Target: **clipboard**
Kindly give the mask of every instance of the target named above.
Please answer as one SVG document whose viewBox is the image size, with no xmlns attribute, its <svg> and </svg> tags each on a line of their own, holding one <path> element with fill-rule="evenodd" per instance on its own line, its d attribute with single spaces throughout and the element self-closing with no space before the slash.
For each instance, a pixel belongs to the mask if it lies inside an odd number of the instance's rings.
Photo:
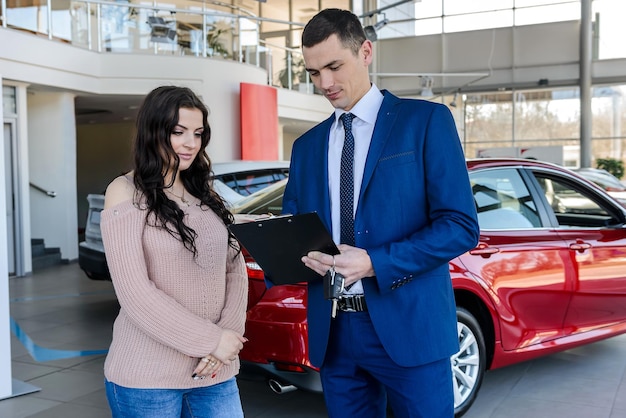
<svg viewBox="0 0 626 418">
<path fill-rule="evenodd" d="M 316 212 L 302 214 L 281 216 L 230 225 L 228 227 L 241 244 L 250 254 L 263 270 L 266 278 L 276 285 L 306 282 L 322 278 L 319 274 L 305 266 L 300 258 L 310 251 L 319 251 L 333 255 L 340 254 L 330 234 L 327 230 Z"/>
</svg>

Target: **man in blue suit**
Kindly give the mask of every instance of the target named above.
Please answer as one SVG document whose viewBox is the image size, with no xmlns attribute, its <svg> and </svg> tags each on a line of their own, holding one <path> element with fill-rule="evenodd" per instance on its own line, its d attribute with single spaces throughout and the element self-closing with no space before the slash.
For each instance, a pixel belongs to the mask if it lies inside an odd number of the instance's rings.
<svg viewBox="0 0 626 418">
<path fill-rule="evenodd" d="M 372 42 L 366 39 L 360 20 L 348 10 L 327 9 L 314 16 L 304 29 L 302 41 L 305 64 L 313 82 L 335 108 L 334 114 L 300 137 L 293 146 L 289 179 L 283 200 L 283 212 L 295 214 L 316 211 L 332 234 L 341 254 L 334 256 L 313 251 L 302 259 L 305 264 L 320 274 L 320 280 L 308 284 L 308 316 L 310 361 L 320 368 L 325 400 L 330 418 L 384 417 L 388 400 L 396 417 L 451 418 L 454 410 L 452 374 L 449 357 L 459 350 L 456 326 L 456 312 L 448 262 L 476 245 L 480 233 L 463 153 L 453 119 L 447 107 L 426 101 L 401 99 L 370 83 L 368 66 L 372 61 Z M 331 302 L 324 297 L 322 276 L 332 269 L 345 277 L 346 290 L 339 300 L 335 318 Z M 351 148 L 350 181 L 340 174 L 344 168 L 342 158 L 344 143 Z M 341 199 L 350 201 L 348 227 L 343 226 Z M 348 200 L 341 189 L 349 189 Z M 349 113 L 349 120 L 344 120 L 343 113 Z"/>
</svg>

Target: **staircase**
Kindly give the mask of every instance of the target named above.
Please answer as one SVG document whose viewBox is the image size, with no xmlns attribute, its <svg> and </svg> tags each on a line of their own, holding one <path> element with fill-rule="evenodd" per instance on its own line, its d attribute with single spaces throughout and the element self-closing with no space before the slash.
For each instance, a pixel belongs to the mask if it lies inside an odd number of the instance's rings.
<svg viewBox="0 0 626 418">
<path fill-rule="evenodd" d="M 51 266 L 58 265 L 63 263 L 61 256 L 60 248 L 46 248 L 43 239 L 37 239 L 31 239 L 32 265 L 33 272 L 41 270 Z"/>
</svg>

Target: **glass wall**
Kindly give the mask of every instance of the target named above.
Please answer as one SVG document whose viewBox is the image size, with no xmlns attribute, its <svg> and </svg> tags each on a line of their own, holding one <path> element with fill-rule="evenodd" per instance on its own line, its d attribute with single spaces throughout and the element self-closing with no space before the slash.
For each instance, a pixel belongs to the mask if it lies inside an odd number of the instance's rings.
<svg viewBox="0 0 626 418">
<path fill-rule="evenodd" d="M 148 40 L 150 30 L 143 7 L 151 7 L 162 11 L 147 13 L 162 18 L 168 24 L 180 25 L 176 22 L 186 22 L 184 18 L 175 16 L 179 8 L 194 13 L 215 12 L 249 18 L 247 32 L 256 25 L 261 39 L 280 48 L 299 48 L 302 25 L 321 9 L 328 7 L 351 8 L 358 14 L 364 13 L 362 2 L 345 0 L 272 0 L 267 2 L 249 1 L 203 1 L 171 0 L 167 3 L 136 0 L 115 0 L 106 4 L 66 0 L 3 0 L 6 10 L 1 14 L 4 26 L 21 29 L 78 44 L 88 44 L 88 37 L 96 38 L 100 36 L 106 50 L 136 48 L 135 42 L 128 46 L 128 34 L 143 34 Z M 424 0 L 403 3 L 392 0 L 378 0 L 377 6 L 385 11 L 369 18 L 365 17 L 365 24 L 372 24 L 385 18 L 390 22 L 378 32 L 379 39 L 385 38 L 445 33 L 580 19 L 580 0 Z M 622 0 L 592 0 L 595 35 L 595 56 L 599 59 L 626 58 L 626 44 L 622 41 L 626 36 L 626 26 L 622 21 L 626 13 L 626 3 Z M 218 36 L 226 37 L 239 34 L 243 23 L 227 18 Z M 172 46 L 158 45 L 157 51 L 174 52 Z M 189 30 L 199 30 L 202 22 L 190 22 L 194 27 Z M 267 18 L 270 20 L 255 20 L 255 18 Z M 183 41 L 193 45 L 191 39 Z M 286 22 L 296 23 L 289 26 Z"/>
<path fill-rule="evenodd" d="M 579 0 L 482 0 L 478 1 L 456 0 L 422 0 L 414 4 L 414 15 L 390 20 L 389 24 L 379 32 L 379 39 L 403 36 L 415 36 L 527 25 L 580 19 L 581 5 Z M 626 14 L 626 3 L 622 0 L 592 0 L 595 42 L 594 49 L 595 59 L 626 58 L 626 45 L 623 41 L 626 37 L 626 27 L 623 23 L 623 18 Z M 405 27 L 408 20 L 413 20 L 414 27 L 412 32 L 394 30 L 395 25 Z"/>
<path fill-rule="evenodd" d="M 512 93 L 506 93 L 464 95 L 464 112 L 465 136 L 464 140 L 465 144 L 466 155 L 471 156 L 478 156 L 479 151 L 486 148 L 500 147 L 507 143 L 507 146 L 513 142 L 513 116 Z"/>
<path fill-rule="evenodd" d="M 626 139 L 626 85 L 620 86 L 612 86 L 595 88 L 592 103 L 593 118 L 592 125 L 593 151 L 592 155 L 596 158 L 615 158 L 626 162 L 626 159 L 623 150 L 626 151 L 625 141 Z"/>
<path fill-rule="evenodd" d="M 543 159 L 571 167 L 579 167 L 580 109 L 579 90 L 576 88 L 545 90 L 522 90 L 510 92 L 462 95 L 462 104 L 455 100 L 456 107 L 451 110 L 457 115 L 461 115 L 460 119 L 462 136 L 465 151 L 467 158 L 509 156 Z M 626 143 L 626 85 L 593 87 L 592 100 L 592 155 L 596 158 L 613 158 L 626 162 Z"/>
<path fill-rule="evenodd" d="M 570 20 L 576 20 L 580 18 L 580 2 L 576 0 L 484 0 L 471 2 L 464 0 L 422 0 L 415 4 L 415 34 L 419 35 L 445 33 L 534 24 Z"/>
<path fill-rule="evenodd" d="M 322 8 L 331 7 L 350 8 L 350 0 L 273 0 L 269 2 L 247 1 L 243 2 L 171 0 L 167 2 L 132 0 L 76 0 L 0 0 L 2 7 L 2 25 L 11 28 L 46 35 L 51 39 L 69 43 L 75 46 L 105 53 L 120 53 L 182 55 L 236 60 L 265 68 L 268 72 L 268 84 L 312 92 L 312 85 L 304 68 L 300 47 L 301 32 L 306 22 Z"/>
</svg>

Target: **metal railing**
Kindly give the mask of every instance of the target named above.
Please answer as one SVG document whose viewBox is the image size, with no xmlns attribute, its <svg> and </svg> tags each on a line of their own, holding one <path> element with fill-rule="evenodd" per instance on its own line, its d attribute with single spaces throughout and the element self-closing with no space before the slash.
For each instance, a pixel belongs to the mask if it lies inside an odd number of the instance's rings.
<svg viewBox="0 0 626 418">
<path fill-rule="evenodd" d="M 186 7 L 154 3 L 147 5 L 127 1 L 95 0 L 80 0 L 68 2 L 64 0 L 47 0 L 39 6 L 12 8 L 6 0 L 0 0 L 2 26 L 45 35 L 50 39 L 65 42 L 77 47 L 101 53 L 121 53 L 187 56 L 202 58 L 229 59 L 263 68 L 268 71 L 268 85 L 306 91 L 313 90 L 302 64 L 302 56 L 299 50 L 276 44 L 278 39 L 298 39 L 305 24 L 259 17 L 243 9 L 218 2 L 188 3 Z M 261 38 L 263 33 L 272 33 L 272 44 Z M 223 6 L 224 11 L 206 8 L 212 5 L 216 8 Z"/>
<path fill-rule="evenodd" d="M 41 192 L 50 197 L 53 198 L 57 196 L 57 194 L 55 191 L 51 191 L 44 189 L 44 188 L 34 184 L 35 183 L 30 182 L 29 184 L 31 188 Z"/>
</svg>

